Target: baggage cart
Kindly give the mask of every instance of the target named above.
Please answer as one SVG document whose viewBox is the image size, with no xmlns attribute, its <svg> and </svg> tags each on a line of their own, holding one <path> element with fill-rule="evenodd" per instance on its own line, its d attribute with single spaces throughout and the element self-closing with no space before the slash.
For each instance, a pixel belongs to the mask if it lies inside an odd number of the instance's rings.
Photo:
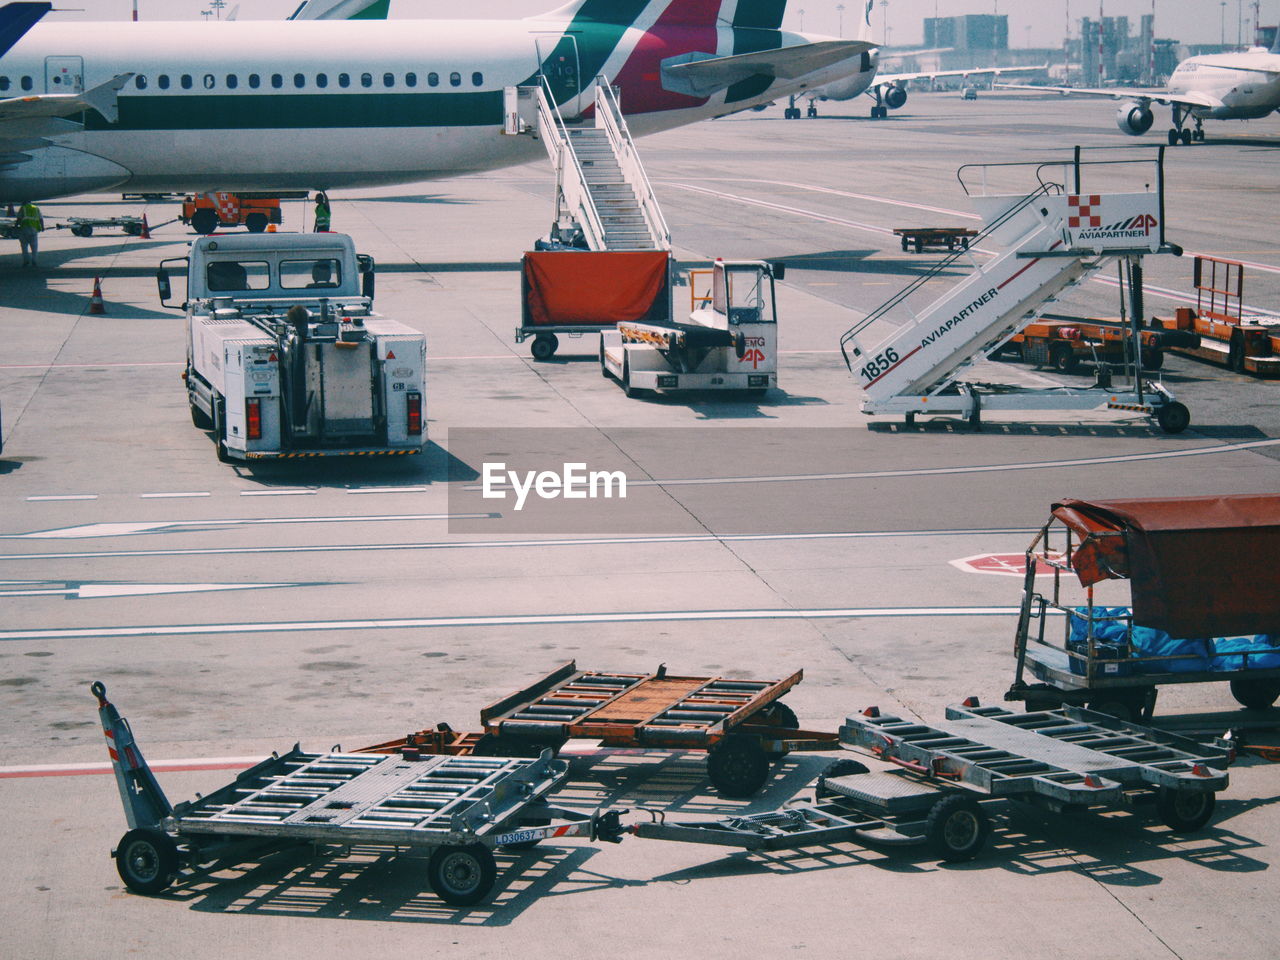
<svg viewBox="0 0 1280 960">
<path fill-rule="evenodd" d="M 899 237 L 902 251 L 906 252 L 911 248 L 917 253 L 922 253 L 926 247 L 942 247 L 949 251 L 963 250 L 968 249 L 971 239 L 978 235 L 978 231 L 970 228 L 940 227 L 912 227 L 910 228 L 893 228 L 892 233 Z"/>
<path fill-rule="evenodd" d="M 756 793 L 768 778 L 772 762 L 792 751 L 836 749 L 836 734 L 801 730 L 794 713 L 779 698 L 803 679 L 802 670 L 780 680 L 746 680 L 721 677 L 687 677 L 668 675 L 663 665 L 651 675 L 580 670 L 571 660 L 519 691 L 501 699 L 481 711 L 482 734 L 457 734 L 446 726 L 420 731 L 403 739 L 365 748 L 376 752 L 445 753 L 476 756 L 535 756 L 549 748 L 556 751 L 570 738 L 593 739 L 607 746 L 707 751 L 707 771 L 714 787 L 725 797 L 745 797 Z"/>
<path fill-rule="evenodd" d="M 92 236 L 95 229 L 119 229 L 127 236 L 141 236 L 143 232 L 143 218 L 134 216 L 102 217 L 73 217 L 68 218 L 66 223 L 56 224 L 56 229 L 69 229 L 72 234 L 78 237 L 86 238 Z"/>
<path fill-rule="evenodd" d="M 129 828 L 113 852 L 122 881 L 134 892 L 153 895 L 168 888 L 183 865 L 242 860 L 299 842 L 344 849 L 356 844 L 429 855 L 427 874 L 432 889 L 446 903 L 466 907 L 486 899 L 497 877 L 493 849 L 520 850 L 549 838 L 579 837 L 616 843 L 622 835 L 618 811 L 585 814 L 548 805 L 544 798 L 566 778 L 568 764 L 547 754 L 534 758 L 459 756 L 406 757 L 336 752 L 308 753 L 298 747 L 267 759 L 238 775 L 232 783 L 196 800 L 170 805 L 134 740 L 129 725 L 106 698 L 105 686 L 98 681 L 92 685 Z"/>
<path fill-rule="evenodd" d="M 636 836 L 740 847 L 751 850 L 779 850 L 852 841 L 899 845 L 925 844 L 941 861 L 960 862 L 979 855 L 991 830 L 984 804 L 1000 800 L 1020 800 L 1058 812 L 1153 802 L 1163 823 L 1181 834 L 1197 831 L 1212 818 L 1217 792 L 1227 787 L 1228 748 L 1206 745 L 1078 707 L 1020 714 L 998 707 L 985 707 L 972 698 L 946 710 L 946 720 L 937 727 L 881 713 L 874 707 L 848 718 L 840 733 L 841 743 L 899 767 L 895 772 L 870 772 L 864 764 L 848 758 L 834 761 L 816 783 L 814 802 L 800 802 L 766 813 L 696 822 L 669 822 L 659 815 L 630 827 Z"/>
<path fill-rule="evenodd" d="M 1005 699 L 1026 701 L 1029 709 L 1067 703 L 1082 704 L 1129 719 L 1150 719 L 1161 684 L 1226 681 L 1238 703 L 1255 710 L 1267 710 L 1280 695 L 1280 610 L 1274 601 L 1280 588 L 1280 495 L 1235 496 L 1103 501 L 1065 500 L 1053 505 L 1051 515 L 1027 549 L 1023 597 L 1015 638 L 1016 675 Z M 1129 580 L 1129 606 L 1104 605 L 1094 593 L 1107 580 Z M 1048 584 L 1039 584 L 1036 577 L 1047 570 Z"/>
</svg>

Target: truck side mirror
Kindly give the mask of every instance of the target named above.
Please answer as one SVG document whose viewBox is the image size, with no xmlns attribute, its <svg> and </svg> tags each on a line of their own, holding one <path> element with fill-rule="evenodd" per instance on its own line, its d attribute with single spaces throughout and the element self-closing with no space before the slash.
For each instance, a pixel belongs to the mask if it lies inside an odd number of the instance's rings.
<svg viewBox="0 0 1280 960">
<path fill-rule="evenodd" d="M 770 265 L 773 278 L 780 281 L 785 278 L 786 270 L 786 265 L 783 263 L 771 263 Z"/>
<path fill-rule="evenodd" d="M 172 297 L 171 283 L 167 272 L 162 268 L 158 268 L 156 275 L 156 279 L 159 293 L 159 298 L 162 305 L 168 306 L 167 301 Z"/>
<path fill-rule="evenodd" d="M 375 261 L 370 255 L 358 254 L 357 259 L 361 276 L 361 295 L 373 301 L 375 293 Z"/>
</svg>

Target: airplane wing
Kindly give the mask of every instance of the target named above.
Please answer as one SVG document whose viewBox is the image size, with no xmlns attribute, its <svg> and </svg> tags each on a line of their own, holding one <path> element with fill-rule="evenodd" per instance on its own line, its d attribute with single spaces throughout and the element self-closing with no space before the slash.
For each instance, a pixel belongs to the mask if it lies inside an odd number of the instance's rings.
<svg viewBox="0 0 1280 960">
<path fill-rule="evenodd" d="M 66 117 L 89 110 L 98 111 L 109 123 L 115 123 L 118 117 L 117 92 L 133 77 L 132 73 L 117 75 L 110 81 L 78 94 L 52 94 L 34 95 L 0 100 L 0 144 L 5 138 L 5 126 L 14 122 L 36 119 Z"/>
<path fill-rule="evenodd" d="M 44 2 L 13 2 L 0 7 L 0 57 L 8 52 L 30 29 L 39 20 L 52 9 L 52 3 Z"/>
<path fill-rule="evenodd" d="M 1135 88 L 1088 88 L 1010 84 L 997 83 L 993 86 L 1008 89 L 1021 89 L 1042 92 L 1052 92 L 1126 100 L 1133 100 L 1158 103 L 1164 105 L 1178 104 L 1184 106 L 1204 107 L 1211 108 L 1222 106 L 1222 100 L 1203 93 L 1194 91 L 1181 94 L 1174 94 L 1166 90 Z"/>
<path fill-rule="evenodd" d="M 781 79 L 794 79 L 862 54 L 874 48 L 874 43 L 860 41 L 822 41 L 725 57 L 711 57 L 695 54 L 672 58 L 663 62 L 664 86 L 671 90 L 697 96 L 706 96 L 753 76 L 770 76 Z"/>
<path fill-rule="evenodd" d="M 920 79 L 934 79 L 946 77 L 961 77 L 1029 73 L 1047 70 L 1048 64 L 1037 66 L 980 68 L 964 70 L 930 71 L 913 73 L 879 74 L 876 78 L 876 84 L 895 84 Z M 1049 89 L 1037 87 L 1036 89 Z"/>
<path fill-rule="evenodd" d="M 305 0 L 288 19 L 292 20 L 371 19 L 388 19 L 390 0 Z"/>
</svg>

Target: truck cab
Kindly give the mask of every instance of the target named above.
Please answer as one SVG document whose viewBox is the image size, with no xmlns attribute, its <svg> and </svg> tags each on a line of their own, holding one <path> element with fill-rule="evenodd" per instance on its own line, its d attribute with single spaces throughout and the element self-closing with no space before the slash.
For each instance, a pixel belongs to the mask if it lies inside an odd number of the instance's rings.
<svg viewBox="0 0 1280 960">
<path fill-rule="evenodd" d="M 373 311 L 374 261 L 356 253 L 351 237 L 341 234 L 276 234 L 205 237 L 195 240 L 188 257 L 163 261 L 157 276 L 162 305 L 172 306 L 171 264 L 186 266 L 187 367 L 184 373 L 193 423 L 213 433 L 220 459 L 227 460 L 350 455 L 420 453 L 426 438 L 424 407 L 425 340 L 421 332 Z"/>
</svg>

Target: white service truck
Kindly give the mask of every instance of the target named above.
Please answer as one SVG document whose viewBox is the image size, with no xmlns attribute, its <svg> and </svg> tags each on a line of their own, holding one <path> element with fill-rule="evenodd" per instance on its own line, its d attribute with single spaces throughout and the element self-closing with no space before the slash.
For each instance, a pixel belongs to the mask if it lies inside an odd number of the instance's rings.
<svg viewBox="0 0 1280 960">
<path fill-rule="evenodd" d="M 661 394 L 684 391 L 724 390 L 745 391 L 758 397 L 777 386 L 777 327 L 774 281 L 784 277 L 784 265 L 759 261 L 716 261 L 710 270 L 690 270 L 691 312 L 683 322 L 657 323 L 623 322 L 602 333 L 600 356 L 602 375 L 616 379 L 629 397 L 649 390 Z"/>
<path fill-rule="evenodd" d="M 173 307 L 170 264 L 186 264 L 187 365 L 184 373 L 193 424 L 213 432 L 219 458 L 224 461 L 332 456 L 421 453 L 426 441 L 425 392 L 425 339 L 422 332 L 373 312 L 373 259 L 356 253 L 350 236 L 333 233 L 295 234 L 267 233 L 198 238 L 187 257 L 164 260 L 156 274 L 162 305 Z"/>
</svg>

